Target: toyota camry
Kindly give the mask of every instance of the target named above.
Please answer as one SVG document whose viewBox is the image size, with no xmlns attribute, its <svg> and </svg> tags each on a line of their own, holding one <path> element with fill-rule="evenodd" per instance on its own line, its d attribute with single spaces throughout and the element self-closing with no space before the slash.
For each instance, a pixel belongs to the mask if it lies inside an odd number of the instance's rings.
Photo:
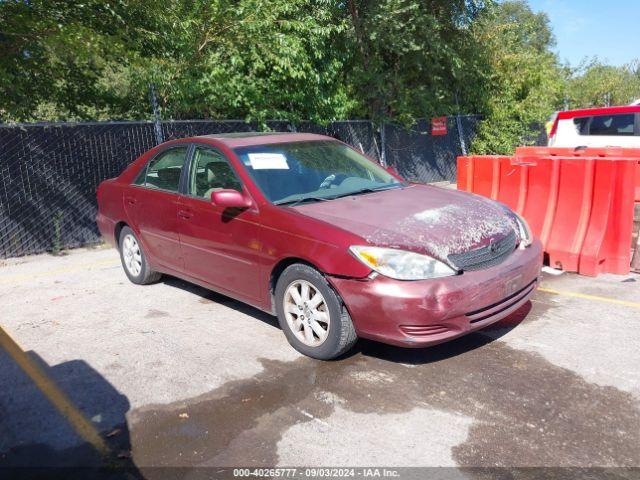
<svg viewBox="0 0 640 480">
<path fill-rule="evenodd" d="M 521 307 L 536 289 L 542 261 L 541 243 L 533 238 L 525 220 L 503 205 L 472 194 L 408 182 L 347 145 L 329 137 L 311 134 L 271 134 L 243 133 L 178 139 L 159 145 L 138 158 L 119 177 L 102 182 L 99 187 L 97 224 L 103 236 L 118 248 L 125 273 L 134 284 L 153 284 L 164 274 L 179 277 L 276 315 L 288 342 L 301 353 L 320 359 L 331 359 L 346 353 L 360 337 L 405 347 L 425 347 L 453 339 L 495 323 Z"/>
</svg>

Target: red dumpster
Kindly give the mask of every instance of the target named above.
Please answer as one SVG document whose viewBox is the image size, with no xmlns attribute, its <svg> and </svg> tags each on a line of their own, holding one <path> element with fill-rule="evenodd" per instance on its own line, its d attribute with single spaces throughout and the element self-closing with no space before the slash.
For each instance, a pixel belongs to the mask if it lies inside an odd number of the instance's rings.
<svg viewBox="0 0 640 480">
<path fill-rule="evenodd" d="M 630 248 L 633 225 L 634 198 L 640 199 L 640 150 L 614 148 L 608 149 L 570 149 L 527 147 L 517 149 L 515 156 L 474 156 L 458 158 L 458 188 L 486 196 L 504 203 L 527 219 L 534 234 L 541 239 L 551 266 L 592 276 L 605 272 L 623 274 L 630 271 Z"/>
</svg>

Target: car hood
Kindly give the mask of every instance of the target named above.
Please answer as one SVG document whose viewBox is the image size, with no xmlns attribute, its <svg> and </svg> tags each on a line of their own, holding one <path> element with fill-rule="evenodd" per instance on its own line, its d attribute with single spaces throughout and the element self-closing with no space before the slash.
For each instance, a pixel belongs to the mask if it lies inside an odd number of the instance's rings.
<svg viewBox="0 0 640 480">
<path fill-rule="evenodd" d="M 324 221 L 363 238 L 367 244 L 408 250 L 429 255 L 442 261 L 447 261 L 447 255 L 464 252 L 485 246 L 492 240 L 499 240 L 517 230 L 515 220 L 508 210 L 500 204 L 480 196 L 443 188 L 423 185 L 411 185 L 405 188 L 351 196 L 324 202 L 311 203 L 294 207 L 299 212 L 307 216 Z"/>
</svg>

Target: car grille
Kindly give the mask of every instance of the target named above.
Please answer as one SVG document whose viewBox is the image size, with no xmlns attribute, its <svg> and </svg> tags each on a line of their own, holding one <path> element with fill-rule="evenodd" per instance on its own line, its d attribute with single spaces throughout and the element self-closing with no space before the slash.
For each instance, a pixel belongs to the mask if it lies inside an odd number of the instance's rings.
<svg viewBox="0 0 640 480">
<path fill-rule="evenodd" d="M 478 270 L 488 268 L 497 265 L 507 258 L 516 249 L 516 233 L 513 231 L 505 237 L 486 246 L 466 252 L 455 254 L 451 254 L 447 257 L 450 263 L 460 270 Z"/>
</svg>

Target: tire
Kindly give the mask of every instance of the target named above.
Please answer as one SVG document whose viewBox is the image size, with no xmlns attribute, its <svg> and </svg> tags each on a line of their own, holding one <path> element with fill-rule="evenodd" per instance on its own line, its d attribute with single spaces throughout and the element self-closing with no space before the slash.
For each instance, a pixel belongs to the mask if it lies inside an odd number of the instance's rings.
<svg viewBox="0 0 640 480">
<path fill-rule="evenodd" d="M 144 253 L 137 237 L 129 227 L 125 226 L 121 230 L 118 243 L 121 261 L 125 273 L 132 283 L 140 285 L 145 285 L 157 282 L 162 277 L 161 273 L 151 270 L 148 264 Z M 136 262 L 136 266 L 133 268 L 126 257 L 128 248 L 125 244 L 130 238 L 134 241 L 139 254 L 139 262 Z"/>
<path fill-rule="evenodd" d="M 310 266 L 302 264 L 293 264 L 284 270 L 277 282 L 275 292 L 276 310 L 280 326 L 290 344 L 301 353 L 310 357 L 322 360 L 329 360 L 337 358 L 351 349 L 357 340 L 357 335 L 348 312 L 341 300 L 322 274 Z M 309 308 L 317 301 L 316 292 L 322 295 L 322 302 L 317 307 Z M 316 333 L 318 325 L 326 332 L 322 338 Z M 311 339 L 307 336 L 310 329 L 312 333 Z M 302 302 L 295 302 L 299 296 Z M 307 298 L 301 298 L 306 292 Z M 324 321 L 328 314 L 328 322 Z M 305 285 L 309 288 L 305 292 Z"/>
</svg>

